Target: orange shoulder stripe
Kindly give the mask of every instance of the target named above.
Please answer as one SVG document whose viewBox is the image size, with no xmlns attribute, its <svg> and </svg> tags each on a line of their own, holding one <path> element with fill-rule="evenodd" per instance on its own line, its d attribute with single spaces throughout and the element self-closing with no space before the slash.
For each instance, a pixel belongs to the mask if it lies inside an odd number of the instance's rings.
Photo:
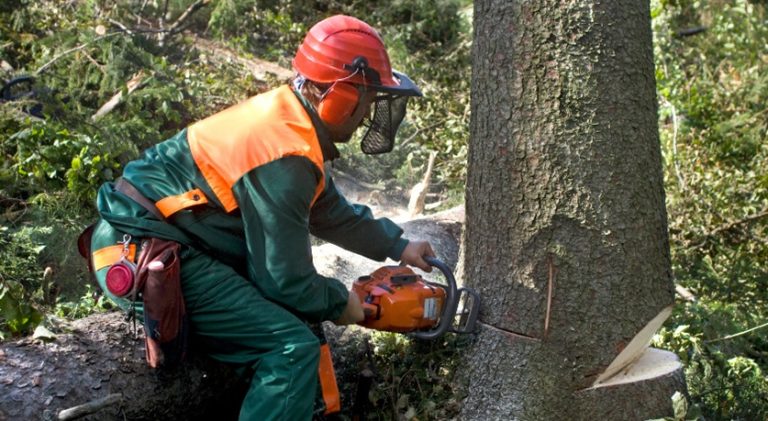
<svg viewBox="0 0 768 421">
<path fill-rule="evenodd" d="M 193 206 L 208 203 L 208 200 L 204 193 L 199 189 L 194 189 L 178 195 L 170 196 L 164 198 L 156 202 L 155 205 L 162 215 L 167 218 L 180 210 Z"/>
</svg>

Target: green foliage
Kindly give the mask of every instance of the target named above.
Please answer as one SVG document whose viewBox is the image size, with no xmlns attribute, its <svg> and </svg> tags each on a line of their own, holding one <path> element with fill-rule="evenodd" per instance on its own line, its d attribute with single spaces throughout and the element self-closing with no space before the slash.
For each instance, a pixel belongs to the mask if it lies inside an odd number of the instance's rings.
<svg viewBox="0 0 768 421">
<path fill-rule="evenodd" d="M 54 312 L 56 316 L 62 317 L 73 320 L 85 317 L 92 314 L 115 309 L 114 303 L 104 295 L 97 291 L 89 284 L 88 284 L 82 297 L 77 301 L 61 301 L 57 302 Z"/>
<path fill-rule="evenodd" d="M 40 284 L 43 274 L 37 265 L 37 256 L 45 249 L 42 244 L 32 242 L 27 235 L 13 235 L 8 227 L 0 225 L 0 250 L 4 251 L 0 257 L 0 340 L 10 335 L 16 336 L 28 333 L 42 320 L 42 314 L 33 303 L 41 298 Z"/>
<path fill-rule="evenodd" d="M 224 40 L 237 47 L 244 52 L 259 52 L 259 56 L 276 62 L 286 67 L 290 67 L 290 59 L 303 38 L 308 28 L 305 23 L 298 20 L 303 12 L 303 18 L 314 17 L 316 12 L 312 8 L 300 9 L 302 1 L 282 2 L 251 0 L 241 1 L 225 0 L 217 3 L 210 16 L 208 27 L 211 32 L 217 39 Z"/>
<path fill-rule="evenodd" d="M 423 341 L 413 340 L 402 334 L 382 332 L 375 332 L 372 337 L 374 356 L 375 382 L 369 394 L 370 404 L 378 410 L 375 419 L 386 420 L 433 420 L 452 419 L 456 417 L 460 408 L 457 395 L 457 386 L 453 382 L 453 377 L 462 351 L 468 344 L 469 338 L 455 335 L 447 335 L 435 341 Z"/>
<path fill-rule="evenodd" d="M 686 362 L 686 376 L 692 400 L 699 404 L 706 419 L 766 419 L 768 415 L 768 381 L 765 374 L 768 363 L 768 332 L 764 329 L 724 340 L 717 340 L 731 333 L 742 332 L 768 321 L 768 292 L 765 287 L 768 276 L 768 181 L 765 170 L 768 166 L 768 120 L 765 107 L 768 90 L 768 52 L 765 48 L 768 30 L 765 5 L 743 1 L 660 1 L 653 3 L 658 88 L 660 97 L 660 122 L 665 164 L 666 185 L 674 274 L 677 282 L 691 291 L 700 299 L 677 310 L 660 335 L 659 345 L 674 350 Z M 705 27 L 705 31 L 689 36 L 680 35 L 682 29 Z"/>
<path fill-rule="evenodd" d="M 56 127 L 56 124 L 27 119 L 22 125 L 21 129 L 4 139 L 0 140 L 0 152 L 12 158 L 5 163 L 0 174 L 0 180 L 8 189 L 7 194 L 16 195 L 30 195 L 50 191 L 66 189 L 78 197 L 89 200 L 95 199 L 95 186 L 113 179 L 121 165 L 112 155 L 115 151 L 100 152 L 105 148 L 97 141 L 85 134 L 73 133 L 66 128 Z"/>
<path fill-rule="evenodd" d="M 730 308 L 713 303 L 699 303 L 688 305 L 672 318 L 676 328 L 663 328 L 655 338 L 655 345 L 665 347 L 676 352 L 684 363 L 688 389 L 690 394 L 700 406 L 707 419 L 766 419 L 768 412 L 765 403 L 765 397 L 768 392 L 768 381 L 759 365 L 754 359 L 743 355 L 759 357 L 766 345 L 757 348 L 748 338 L 735 338 L 731 340 L 703 339 L 709 332 L 719 336 L 724 331 L 748 327 L 748 321 L 740 320 L 731 320 L 735 312 Z M 677 323 L 689 322 L 689 325 Z"/>
</svg>

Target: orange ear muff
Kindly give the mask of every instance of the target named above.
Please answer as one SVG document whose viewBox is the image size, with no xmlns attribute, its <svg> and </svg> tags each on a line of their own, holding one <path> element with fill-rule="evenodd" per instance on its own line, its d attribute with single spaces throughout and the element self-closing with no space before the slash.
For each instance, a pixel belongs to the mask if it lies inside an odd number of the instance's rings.
<svg viewBox="0 0 768 421">
<path fill-rule="evenodd" d="M 358 104 L 359 98 L 359 94 L 358 90 L 353 84 L 336 82 L 330 87 L 318 105 L 317 109 L 319 117 L 327 124 L 337 125 L 342 123 L 353 114 Z"/>
</svg>

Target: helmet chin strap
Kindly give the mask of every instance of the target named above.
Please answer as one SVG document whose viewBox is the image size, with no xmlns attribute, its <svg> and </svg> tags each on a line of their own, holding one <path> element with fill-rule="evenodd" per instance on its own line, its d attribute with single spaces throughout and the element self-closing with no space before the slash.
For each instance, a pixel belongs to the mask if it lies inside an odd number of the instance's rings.
<svg viewBox="0 0 768 421">
<path fill-rule="evenodd" d="M 292 83 L 294 90 L 295 90 L 300 92 L 304 85 L 307 80 L 304 76 L 299 74 L 293 79 Z"/>
</svg>

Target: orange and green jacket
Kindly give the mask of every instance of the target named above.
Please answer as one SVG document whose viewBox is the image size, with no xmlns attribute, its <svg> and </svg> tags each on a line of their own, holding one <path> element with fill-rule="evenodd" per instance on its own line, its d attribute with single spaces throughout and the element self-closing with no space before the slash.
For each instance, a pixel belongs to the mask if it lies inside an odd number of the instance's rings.
<svg viewBox="0 0 768 421">
<path fill-rule="evenodd" d="M 123 176 L 165 215 L 161 221 L 108 183 L 100 187 L 97 204 L 101 217 L 117 230 L 139 237 L 157 237 L 176 240 L 227 263 L 252 282 L 265 297 L 288 308 L 310 321 L 334 320 L 341 315 L 349 294 L 342 281 L 317 274 L 312 262 L 310 234 L 375 260 L 398 259 L 407 243 L 397 225 L 386 218 L 374 219 L 368 207 L 347 203 L 324 169 L 324 162 L 338 156 L 338 152 L 314 113 L 292 89 L 284 86 L 249 99 L 190 126 L 173 137 L 145 151 L 141 158 L 126 165 Z"/>
</svg>

